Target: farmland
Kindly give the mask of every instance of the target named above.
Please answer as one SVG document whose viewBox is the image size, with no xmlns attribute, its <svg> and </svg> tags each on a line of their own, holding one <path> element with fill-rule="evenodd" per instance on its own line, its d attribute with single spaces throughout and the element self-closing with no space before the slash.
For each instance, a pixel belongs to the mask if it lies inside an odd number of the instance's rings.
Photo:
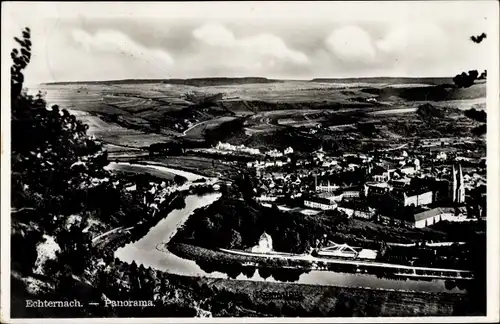
<svg viewBox="0 0 500 324">
<path fill-rule="evenodd" d="M 129 156 L 140 157 L 151 144 L 183 140 L 207 146 L 220 141 L 260 148 L 271 147 L 280 148 L 301 141 L 304 147 L 313 149 L 326 139 L 381 143 L 388 145 L 416 136 L 437 138 L 458 135 L 471 135 L 472 130 L 482 124 L 464 116 L 463 111 L 471 108 L 486 110 L 485 83 L 478 83 L 469 88 L 455 88 L 448 79 L 381 79 L 344 79 L 300 81 L 254 80 L 252 84 L 242 80 L 223 79 L 205 80 L 136 80 L 104 82 L 44 84 L 37 89 L 45 92 L 48 103 L 68 109 L 89 126 L 89 132 L 105 143 L 112 156 L 119 158 Z M 438 125 L 430 124 L 418 115 L 417 109 L 424 104 L 429 104 L 445 112 Z M 371 123 L 376 126 L 365 127 L 359 123 Z M 240 121 L 242 126 L 234 126 L 229 124 Z"/>
</svg>

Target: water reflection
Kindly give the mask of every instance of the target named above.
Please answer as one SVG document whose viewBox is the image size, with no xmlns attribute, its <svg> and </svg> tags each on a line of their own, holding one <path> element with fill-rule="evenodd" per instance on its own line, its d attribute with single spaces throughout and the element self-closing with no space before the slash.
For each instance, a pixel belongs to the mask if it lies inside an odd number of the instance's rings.
<svg viewBox="0 0 500 324">
<path fill-rule="evenodd" d="M 463 293 L 467 286 L 467 282 L 460 280 L 446 280 L 427 278 L 408 278 L 396 275 L 383 269 L 371 268 L 369 272 L 359 273 L 359 269 L 354 266 L 341 264 L 321 271 L 306 269 L 282 268 L 273 268 L 255 265 L 245 265 L 235 262 L 231 264 L 225 264 L 216 262 L 198 261 L 196 263 L 203 272 L 208 276 L 223 274 L 229 279 L 260 281 L 299 283 L 311 284 L 332 285 L 355 287 L 375 287 L 379 288 L 437 292 L 444 292 Z"/>
<path fill-rule="evenodd" d="M 229 264 L 220 264 L 215 262 L 197 261 L 196 264 L 207 274 L 218 272 L 225 274 L 232 279 L 239 279 L 243 276 L 245 279 L 256 280 L 261 280 L 261 279 L 273 281 L 286 282 L 299 282 L 301 275 L 308 273 L 312 270 L 306 269 L 280 268 L 260 267 L 249 265 L 243 265 L 239 263 Z"/>
</svg>

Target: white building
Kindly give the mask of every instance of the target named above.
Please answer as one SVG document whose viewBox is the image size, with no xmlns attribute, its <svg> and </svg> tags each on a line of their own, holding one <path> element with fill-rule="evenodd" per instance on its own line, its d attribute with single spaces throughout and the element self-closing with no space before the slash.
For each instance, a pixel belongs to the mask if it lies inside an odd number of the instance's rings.
<svg viewBox="0 0 500 324">
<path fill-rule="evenodd" d="M 444 152 L 439 152 L 438 154 L 437 152 L 436 159 L 439 160 L 446 160 L 447 158 L 447 154 Z"/>
<path fill-rule="evenodd" d="M 329 210 L 334 210 L 337 208 L 337 204 L 333 201 L 325 198 L 314 197 L 316 198 L 309 198 L 304 200 L 304 206 L 314 209 Z"/>
<path fill-rule="evenodd" d="M 266 151 L 266 155 L 268 155 L 268 156 L 276 158 L 284 156 L 283 155 L 283 153 L 275 149 L 271 150 L 267 152 Z"/>
<path fill-rule="evenodd" d="M 255 198 L 257 199 L 255 200 L 262 201 L 267 201 L 272 202 L 276 201 L 278 197 L 274 196 L 271 196 L 263 195 Z"/>
<path fill-rule="evenodd" d="M 419 206 L 431 204 L 433 200 L 433 195 L 432 191 L 429 191 L 409 196 L 404 193 L 404 198 L 403 205 L 406 206 L 414 205 L 415 206 Z"/>
<path fill-rule="evenodd" d="M 251 251 L 255 253 L 269 253 L 273 251 L 273 245 L 271 236 L 265 232 L 260 236 L 260 238 L 258 243 L 259 244 L 252 247 Z"/>
<path fill-rule="evenodd" d="M 388 224 L 392 221 L 394 224 L 403 226 L 407 227 L 422 228 L 430 226 L 435 224 L 441 221 L 457 221 L 465 216 L 456 216 L 454 208 L 448 208 L 436 207 L 438 208 L 429 209 L 410 215 L 406 217 L 396 218 L 391 219 L 391 217 L 385 216 L 380 216 L 384 224 Z"/>
<path fill-rule="evenodd" d="M 289 147 L 285 149 L 284 152 L 285 155 L 292 154 L 294 151 L 292 147 Z"/>
<path fill-rule="evenodd" d="M 249 148 L 243 145 L 238 146 L 227 143 L 218 142 L 218 143 L 215 148 L 215 149 L 219 151 L 238 152 L 246 153 L 254 155 L 257 155 L 261 154 L 259 149 L 257 149 Z"/>
<path fill-rule="evenodd" d="M 331 184 L 329 180 L 325 183 L 317 183 L 317 177 L 315 177 L 315 191 L 318 192 L 334 192 L 340 188 L 339 186 L 335 184 Z"/>
</svg>

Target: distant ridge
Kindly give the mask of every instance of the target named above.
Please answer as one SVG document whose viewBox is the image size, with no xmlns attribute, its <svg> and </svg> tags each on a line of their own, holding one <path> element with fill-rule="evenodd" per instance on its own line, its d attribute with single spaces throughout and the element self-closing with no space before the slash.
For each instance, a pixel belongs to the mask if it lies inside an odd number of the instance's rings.
<svg viewBox="0 0 500 324">
<path fill-rule="evenodd" d="M 116 84 L 141 84 L 156 83 L 198 86 L 235 85 L 242 84 L 254 84 L 292 82 L 306 82 L 329 83 L 377 83 L 400 84 L 417 84 L 419 83 L 431 85 L 453 84 L 452 77 L 371 77 L 349 78 L 316 78 L 309 80 L 270 79 L 263 77 L 206 77 L 204 78 L 194 78 L 182 79 L 178 78 L 168 79 L 130 79 L 116 80 L 94 81 L 74 81 L 52 82 L 42 83 L 42 85 L 60 85 L 107 84 L 111 85 Z"/>
<path fill-rule="evenodd" d="M 43 83 L 43 85 L 58 85 L 81 84 L 127 84 L 150 83 L 179 84 L 181 85 L 200 86 L 207 86 L 224 85 L 239 84 L 268 83 L 283 82 L 283 80 L 268 79 L 263 77 L 239 77 L 235 78 L 231 77 L 210 77 L 206 78 L 173 79 L 128 79 L 120 80 L 98 81 L 79 81 L 57 82 L 53 82 Z"/>
<path fill-rule="evenodd" d="M 359 78 L 316 78 L 311 80 L 310 82 L 327 83 L 381 83 L 400 84 L 404 84 L 423 83 L 433 85 L 449 84 L 453 84 L 453 81 L 451 77 L 363 77 Z"/>
</svg>

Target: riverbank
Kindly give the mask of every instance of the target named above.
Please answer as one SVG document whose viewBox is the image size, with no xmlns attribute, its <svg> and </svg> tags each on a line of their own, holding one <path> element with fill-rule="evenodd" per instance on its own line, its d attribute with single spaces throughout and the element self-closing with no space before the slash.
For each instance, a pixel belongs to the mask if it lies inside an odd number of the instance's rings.
<svg viewBox="0 0 500 324">
<path fill-rule="evenodd" d="M 167 254 L 174 254 L 178 257 L 194 262 L 207 277 L 220 277 L 224 275 L 228 278 L 239 280 L 283 282 L 292 282 L 296 284 L 307 284 L 344 287 L 362 287 L 367 289 L 409 292 L 449 293 L 463 294 L 466 292 L 466 284 L 452 279 L 435 278 L 405 277 L 396 274 L 394 269 L 359 267 L 351 264 L 321 263 L 298 259 L 261 258 L 261 257 L 228 253 L 221 251 L 212 250 L 192 245 L 180 243 L 169 243 L 165 248 L 164 244 L 158 244 L 157 249 Z"/>
<path fill-rule="evenodd" d="M 181 243 L 170 243 L 168 244 L 158 244 L 157 249 L 161 251 L 173 253 L 183 258 L 193 260 L 200 263 L 210 263 L 216 260 L 219 265 L 239 265 L 249 263 L 257 266 L 283 268 L 294 268 L 304 270 L 312 270 L 312 263 L 304 260 L 272 259 L 265 259 L 260 257 L 232 254 L 224 252 L 212 250 L 197 246 Z"/>
<path fill-rule="evenodd" d="M 465 295 L 441 293 L 406 292 L 359 288 L 354 288 L 314 285 L 299 285 L 291 283 L 259 282 L 204 278 L 200 278 L 196 284 L 202 287 L 203 291 L 217 296 L 232 296 L 225 301 L 235 305 L 254 310 L 263 316 L 308 317 L 320 317 L 324 316 L 333 317 L 372 316 L 396 316 L 400 317 L 411 316 L 448 316 L 466 314 L 468 301 Z"/>
</svg>

